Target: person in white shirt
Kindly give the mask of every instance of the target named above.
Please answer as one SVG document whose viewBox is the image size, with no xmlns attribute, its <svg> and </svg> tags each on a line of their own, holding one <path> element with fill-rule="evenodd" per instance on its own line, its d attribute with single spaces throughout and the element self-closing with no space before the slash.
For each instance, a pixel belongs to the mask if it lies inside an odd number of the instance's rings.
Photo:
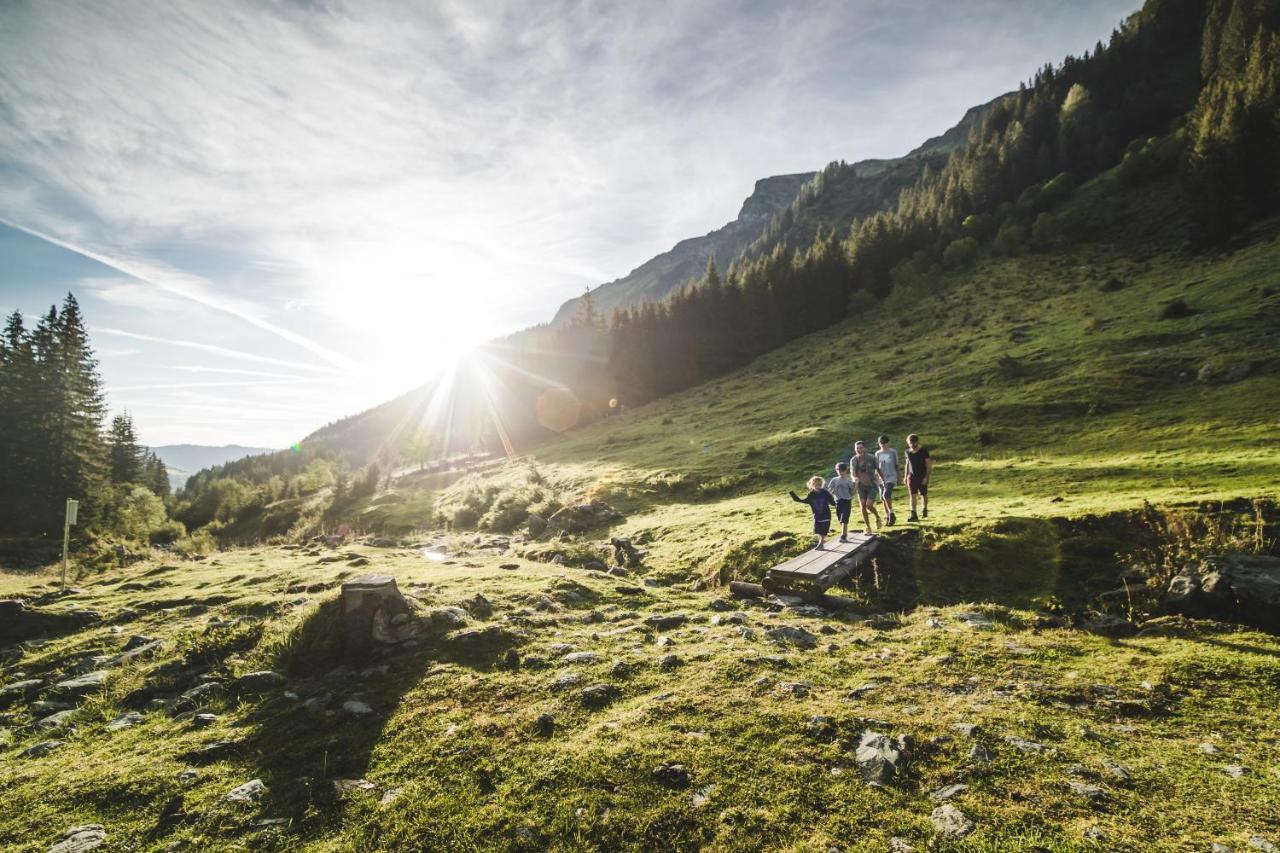
<svg viewBox="0 0 1280 853">
<path fill-rule="evenodd" d="M 896 518 L 893 510 L 892 499 L 893 490 L 899 480 L 900 466 L 898 452 L 890 446 L 890 438 L 886 435 L 881 435 L 878 439 L 879 450 L 875 454 L 876 467 L 880 475 L 881 485 L 881 498 L 886 514 L 886 521 L 887 525 L 894 525 Z"/>
</svg>

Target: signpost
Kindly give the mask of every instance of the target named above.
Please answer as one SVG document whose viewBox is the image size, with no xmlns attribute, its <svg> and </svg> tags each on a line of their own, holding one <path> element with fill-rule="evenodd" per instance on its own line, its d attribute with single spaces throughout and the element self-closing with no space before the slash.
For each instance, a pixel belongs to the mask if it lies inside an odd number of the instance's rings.
<svg viewBox="0 0 1280 853">
<path fill-rule="evenodd" d="M 78 510 L 78 500 L 68 499 L 66 503 L 66 510 L 65 514 L 62 569 L 62 587 L 65 592 L 67 585 L 67 574 L 69 558 L 69 531 L 71 526 L 77 524 Z"/>
</svg>

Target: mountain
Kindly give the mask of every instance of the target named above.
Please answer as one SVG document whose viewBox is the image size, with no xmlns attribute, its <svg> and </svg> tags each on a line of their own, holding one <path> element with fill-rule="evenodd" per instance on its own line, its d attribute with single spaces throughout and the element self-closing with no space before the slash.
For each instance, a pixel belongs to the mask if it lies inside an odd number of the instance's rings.
<svg viewBox="0 0 1280 853">
<path fill-rule="evenodd" d="M 725 265 L 756 238 L 777 213 L 790 205 L 801 189 L 815 174 L 810 172 L 769 177 L 758 180 L 751 195 L 744 201 L 736 218 L 722 227 L 703 236 L 682 240 L 671 249 L 647 261 L 625 276 L 599 286 L 590 292 L 597 310 L 607 317 L 616 309 L 651 301 L 660 301 L 678 287 L 700 276 L 712 256 Z M 582 299 L 578 297 L 565 302 L 556 313 L 552 323 L 562 323 L 578 312 Z"/>
<path fill-rule="evenodd" d="M 182 488 L 189 476 L 196 471 L 251 456 L 272 453 L 275 449 L 232 445 L 218 447 L 187 444 L 154 447 L 150 449 L 163 461 L 168 470 L 171 487 L 175 490 Z"/>
<path fill-rule="evenodd" d="M 759 245 L 766 230 L 802 196 L 802 192 L 821 173 L 809 172 L 768 177 L 758 180 L 733 221 L 705 235 L 682 240 L 671 249 L 645 262 L 627 275 L 601 285 L 590 292 L 597 311 L 607 318 L 617 309 L 663 300 L 679 287 L 700 277 L 712 256 L 724 270 L 746 249 Z M 818 225 L 842 229 L 857 219 L 894 207 L 901 190 L 916 180 L 927 163 L 941 164 L 951 149 L 965 142 L 968 133 L 1003 96 L 969 109 L 957 124 L 920 145 L 902 157 L 889 159 L 868 159 L 849 164 L 837 163 L 842 173 L 842 184 L 826 194 L 826 201 L 839 198 L 838 203 L 813 209 L 812 225 L 798 230 L 792 235 L 798 243 L 813 236 Z M 553 324 L 566 322 L 580 310 L 581 296 L 565 302 L 556 313 Z"/>
</svg>

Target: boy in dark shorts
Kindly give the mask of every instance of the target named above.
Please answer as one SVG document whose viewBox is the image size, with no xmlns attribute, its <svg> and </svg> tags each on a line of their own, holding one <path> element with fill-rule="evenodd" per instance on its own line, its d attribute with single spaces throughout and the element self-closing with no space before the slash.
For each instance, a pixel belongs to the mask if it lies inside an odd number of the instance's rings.
<svg viewBox="0 0 1280 853">
<path fill-rule="evenodd" d="M 922 505 L 921 517 L 927 518 L 928 487 L 934 462 L 927 448 L 920 445 L 918 434 L 912 434 L 907 437 L 907 451 L 906 478 L 911 504 L 910 522 L 918 522 L 916 510 L 918 495 Z"/>
<path fill-rule="evenodd" d="M 880 493 L 880 474 L 874 456 L 867 454 L 865 443 L 860 440 L 855 443 L 854 454 L 849 463 L 851 476 L 855 482 L 865 529 L 868 534 L 872 532 L 869 516 L 874 516 L 876 520 L 876 528 L 880 529 L 881 521 L 876 506 Z"/>
<path fill-rule="evenodd" d="M 849 475 L 849 465 L 845 462 L 841 462 L 836 465 L 836 476 L 830 479 L 827 485 L 827 490 L 835 498 L 836 516 L 842 527 L 840 542 L 848 542 L 848 527 L 851 514 L 852 499 L 856 490 L 856 485 L 854 481 Z"/>
<path fill-rule="evenodd" d="M 815 545 L 815 550 L 823 550 L 824 537 L 829 533 L 831 520 L 831 507 L 835 505 L 835 500 L 830 493 L 823 488 L 823 479 L 817 475 L 808 481 L 809 493 L 803 498 L 799 497 L 794 491 L 788 493 L 794 501 L 807 504 L 813 512 L 814 522 L 813 531 L 817 538 Z"/>
</svg>

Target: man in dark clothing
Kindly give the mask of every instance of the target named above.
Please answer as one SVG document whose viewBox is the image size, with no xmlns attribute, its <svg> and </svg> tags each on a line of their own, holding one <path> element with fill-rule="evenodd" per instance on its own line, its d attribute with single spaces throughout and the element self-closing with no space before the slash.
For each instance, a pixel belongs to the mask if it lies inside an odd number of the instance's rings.
<svg viewBox="0 0 1280 853">
<path fill-rule="evenodd" d="M 922 517 L 927 519 L 928 487 L 934 462 L 927 448 L 919 444 L 918 434 L 912 434 L 907 437 L 907 452 L 906 477 L 911 505 L 910 522 L 919 521 L 916 511 L 917 495 L 922 503 Z"/>
<path fill-rule="evenodd" d="M 794 501 L 807 504 L 812 511 L 814 519 L 813 531 L 817 538 L 815 545 L 815 550 L 823 550 L 825 537 L 829 532 L 831 521 L 831 508 L 836 505 L 835 498 L 824 487 L 823 478 L 815 476 L 808 481 L 809 493 L 803 498 L 799 497 L 794 491 L 788 493 Z"/>
</svg>

